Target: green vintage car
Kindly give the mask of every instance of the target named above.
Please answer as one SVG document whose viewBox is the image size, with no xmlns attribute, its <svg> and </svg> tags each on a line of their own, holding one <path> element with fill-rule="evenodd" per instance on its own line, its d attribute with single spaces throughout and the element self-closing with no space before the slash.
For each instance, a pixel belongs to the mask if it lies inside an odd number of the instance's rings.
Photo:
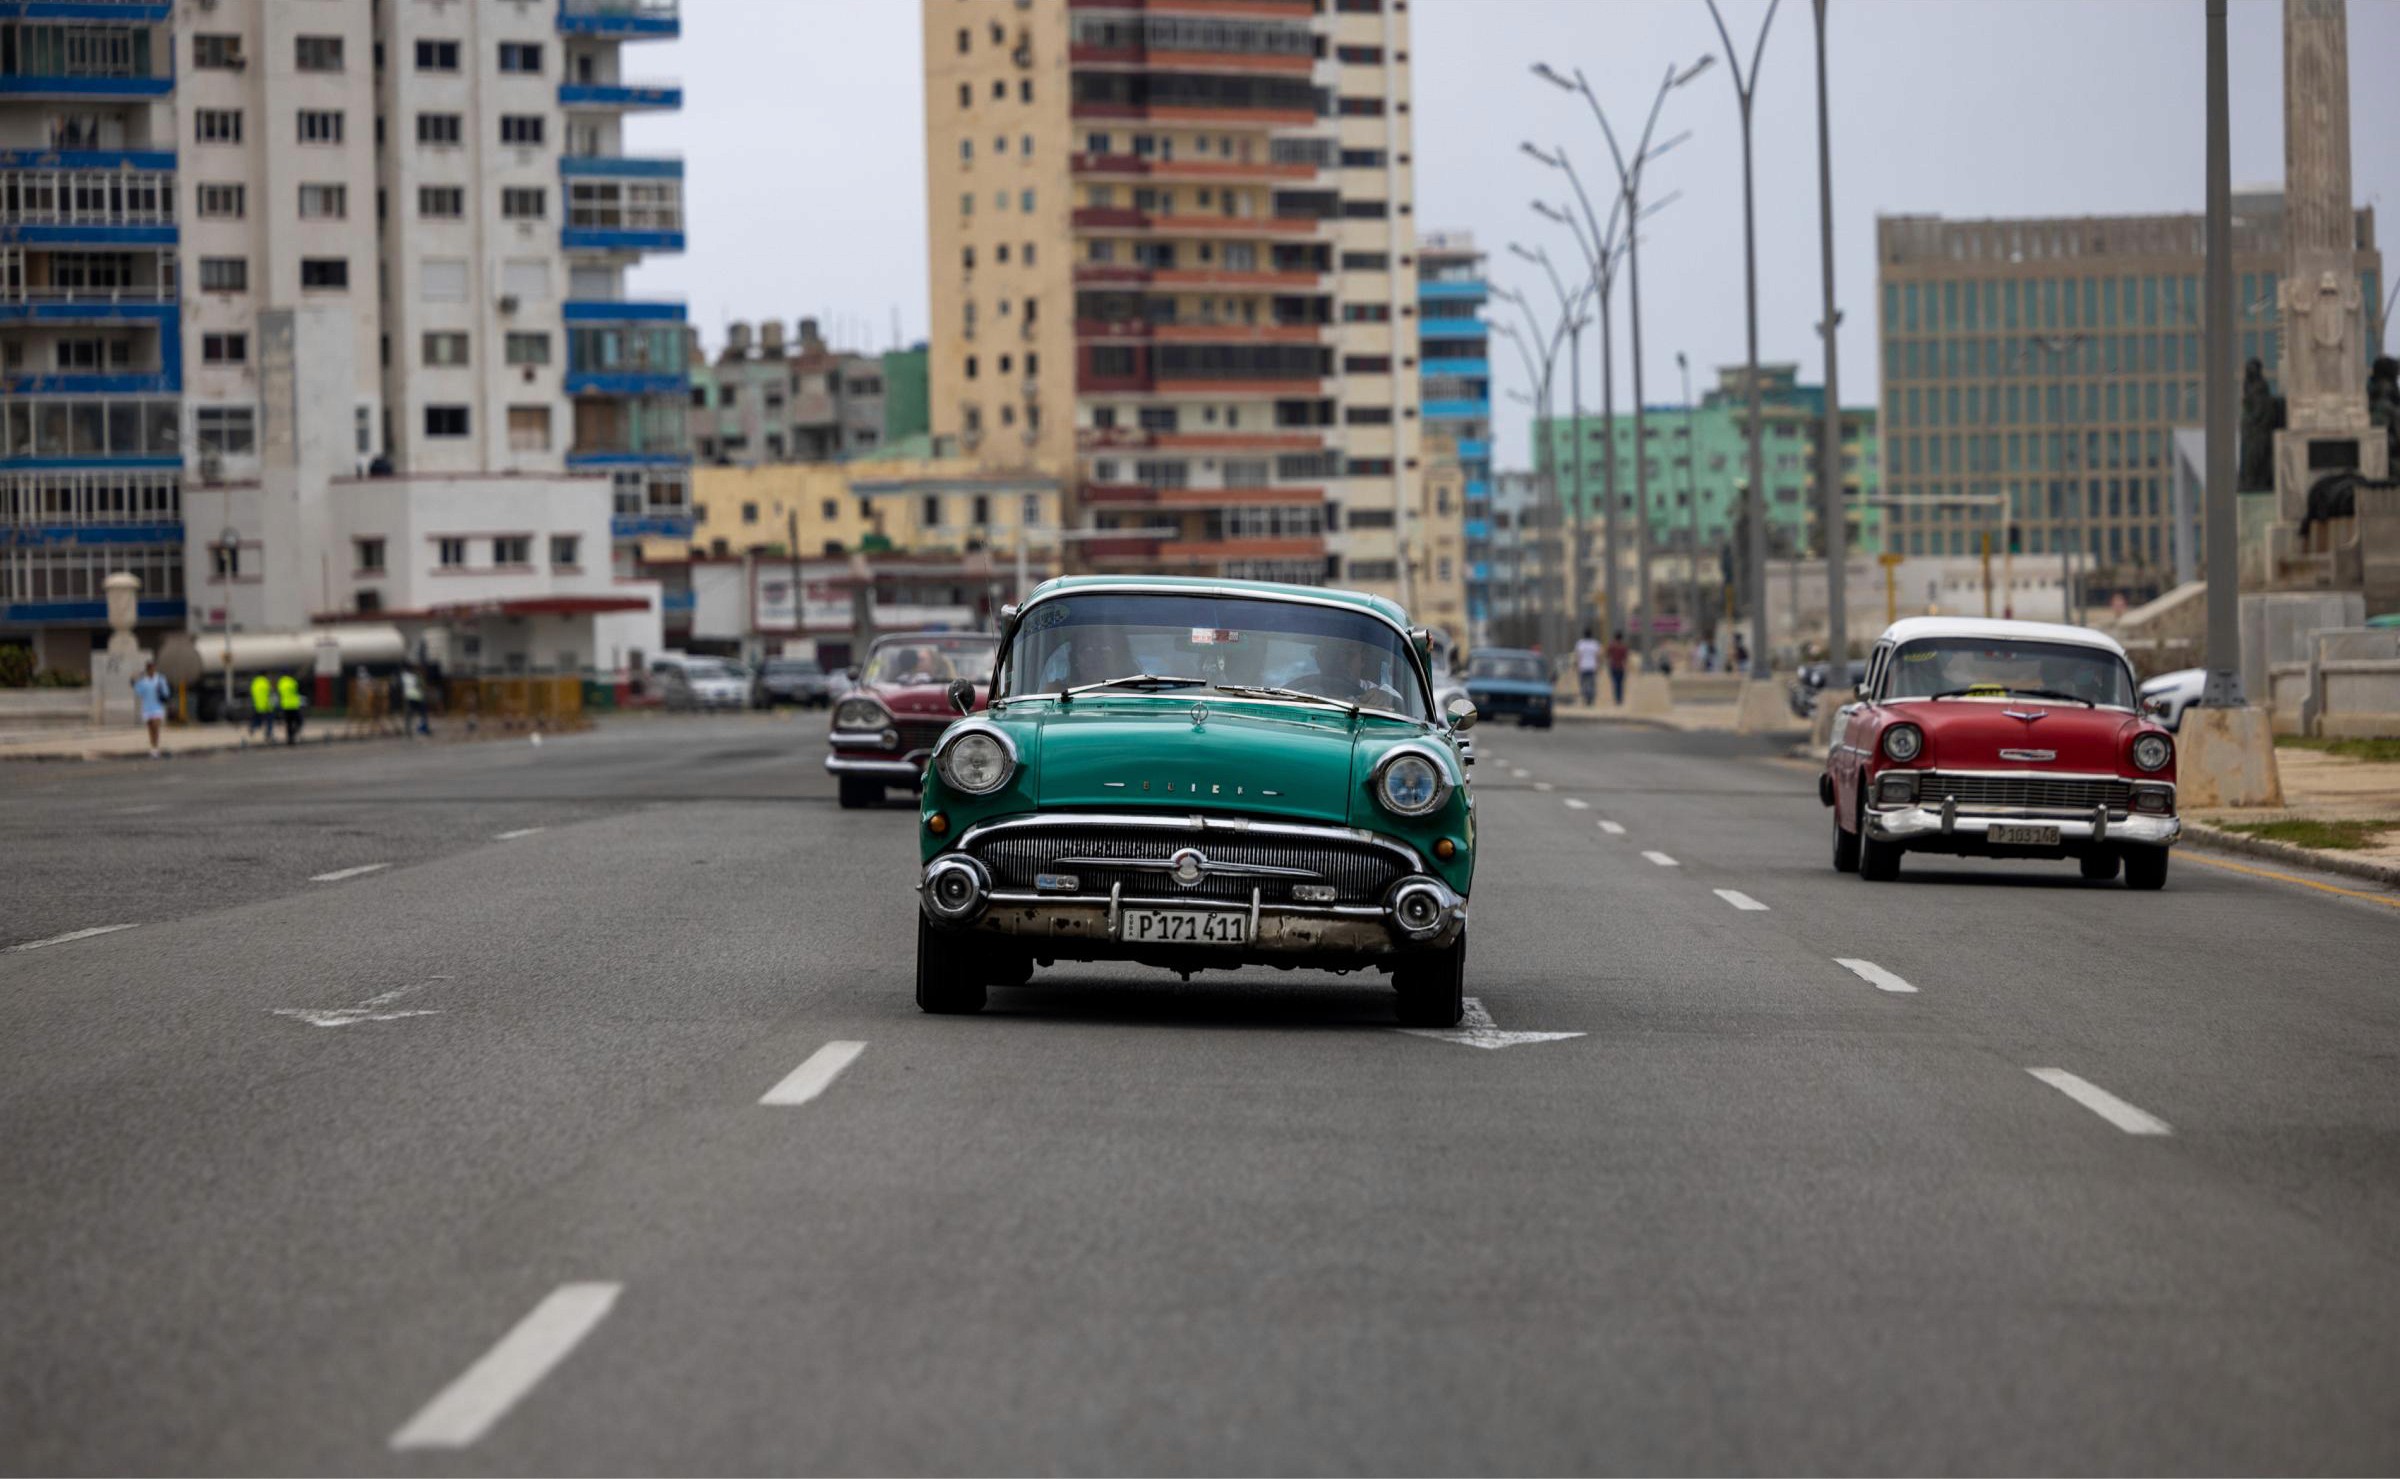
<svg viewBox="0 0 2400 1479">
<path fill-rule="evenodd" d="M 1395 603 L 1368 594 L 1234 580 L 1078 577 L 1047 581 L 1004 615 L 988 711 L 951 724 L 935 747 L 922 787 L 917 1002 L 926 1012 L 978 1012 L 991 985 L 1024 985 L 1036 967 L 1064 960 L 1130 961 L 1188 973 L 1244 965 L 1391 972 L 1404 1023 L 1448 1027 L 1460 1021 L 1474 834 L 1463 737 L 1475 714 L 1463 698 L 1436 712 L 1424 638 Z"/>
</svg>

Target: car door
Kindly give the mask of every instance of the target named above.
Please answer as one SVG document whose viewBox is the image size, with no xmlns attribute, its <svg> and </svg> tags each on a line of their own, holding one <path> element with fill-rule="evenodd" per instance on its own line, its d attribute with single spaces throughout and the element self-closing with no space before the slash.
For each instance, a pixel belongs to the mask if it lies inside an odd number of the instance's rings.
<svg viewBox="0 0 2400 1479">
<path fill-rule="evenodd" d="M 1861 782 L 1865 741 L 1874 729 L 1877 700 L 1887 664 L 1889 645 L 1879 642 L 1871 653 L 1857 699 L 1843 706 L 1837 716 L 1828 764 L 1834 777 L 1836 802 L 1845 816 L 1856 815 L 1856 790 Z"/>
</svg>

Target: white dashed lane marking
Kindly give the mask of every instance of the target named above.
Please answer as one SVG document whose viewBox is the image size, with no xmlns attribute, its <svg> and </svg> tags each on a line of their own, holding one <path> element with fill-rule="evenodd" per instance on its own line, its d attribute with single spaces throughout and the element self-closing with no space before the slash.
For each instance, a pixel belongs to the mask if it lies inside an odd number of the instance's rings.
<svg viewBox="0 0 2400 1479">
<path fill-rule="evenodd" d="M 1716 895 L 1738 910 L 1747 911 L 1767 911 L 1769 907 L 1746 894 L 1736 890 L 1720 888 L 1712 890 Z"/>
<path fill-rule="evenodd" d="M 86 928 L 9 947 L 5 953 L 15 953 L 26 952 L 104 935 L 137 927 L 129 923 Z"/>
<path fill-rule="evenodd" d="M 309 881 L 321 883 L 337 882 L 383 870 L 389 867 L 389 863 L 378 862 L 311 876 Z"/>
<path fill-rule="evenodd" d="M 544 831 L 545 827 L 535 826 L 505 831 L 494 835 L 494 840 L 513 840 L 537 834 Z"/>
<path fill-rule="evenodd" d="M 1916 994 L 1919 989 L 1902 978 L 1871 961 L 1855 958 L 1836 958 L 1836 962 L 1878 989 L 1889 993 L 1900 994 Z"/>
<path fill-rule="evenodd" d="M 1656 865 L 1663 867 L 1675 867 L 1679 865 L 1676 859 L 1662 852 L 1656 851 L 1646 851 L 1641 855 Z"/>
<path fill-rule="evenodd" d="M 1615 836 L 1625 835 L 1626 829 L 1620 824 L 1611 820 L 1600 820 L 1597 825 L 1602 832 L 1608 835 Z"/>
<path fill-rule="evenodd" d="M 1563 803 L 1566 808 L 1574 810 L 1589 810 L 1589 802 L 1578 798 L 1566 798 Z"/>
<path fill-rule="evenodd" d="M 759 1102 L 769 1106 L 795 1106 L 807 1103 L 819 1096 L 849 1064 L 863 1052 L 866 1043 L 851 1041 L 832 1041 L 820 1048 L 771 1089 Z"/>
<path fill-rule="evenodd" d="M 466 1448 L 478 1441 L 575 1349 L 609 1313 L 623 1287 L 616 1283 L 569 1283 L 556 1289 L 494 1346 L 390 1437 L 393 1450 Z"/>
<path fill-rule="evenodd" d="M 2167 1123 L 2070 1072 L 2055 1068 L 2033 1068 L 2027 1070 L 2032 1076 L 2058 1090 L 2127 1134 L 2161 1136 L 2171 1134 L 2171 1128 Z"/>
<path fill-rule="evenodd" d="M 1539 792 L 1549 792 L 1554 790 L 1554 784 L 1547 782 L 1542 782 L 1538 781 L 1534 783 L 1533 789 Z"/>
</svg>

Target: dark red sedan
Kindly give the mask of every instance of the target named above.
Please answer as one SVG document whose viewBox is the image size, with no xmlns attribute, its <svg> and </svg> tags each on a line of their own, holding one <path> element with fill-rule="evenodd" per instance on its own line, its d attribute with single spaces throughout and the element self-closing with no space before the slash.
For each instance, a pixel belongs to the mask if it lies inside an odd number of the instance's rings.
<svg viewBox="0 0 2400 1479">
<path fill-rule="evenodd" d="M 963 680 L 974 686 L 973 710 L 984 708 L 997 648 L 995 636 L 945 631 L 882 635 L 874 642 L 851 690 L 832 705 L 826 770 L 838 778 L 841 806 L 855 808 L 879 804 L 889 786 L 918 787 L 929 752 L 944 729 L 957 717 L 947 694 L 952 683 Z"/>
</svg>

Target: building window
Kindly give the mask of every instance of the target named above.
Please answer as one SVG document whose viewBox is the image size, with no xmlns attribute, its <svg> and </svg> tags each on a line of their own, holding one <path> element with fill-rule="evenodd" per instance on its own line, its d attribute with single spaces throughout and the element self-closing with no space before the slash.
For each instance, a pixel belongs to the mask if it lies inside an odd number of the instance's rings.
<svg viewBox="0 0 2400 1479">
<path fill-rule="evenodd" d="M 742 506 L 741 515 L 743 524 L 754 525 L 759 522 L 759 508 L 755 502 L 745 502 Z"/>
<path fill-rule="evenodd" d="M 335 184 L 301 184 L 299 188 L 299 217 L 305 220 L 346 218 L 346 186 Z"/>
<path fill-rule="evenodd" d="M 503 218 L 513 220 L 539 220 L 546 216 L 547 190 L 541 187 L 509 187 L 503 189 L 501 200 Z"/>
<path fill-rule="evenodd" d="M 372 589 L 356 591 L 354 609 L 361 614 L 370 614 L 379 612 L 383 609 L 381 593 Z"/>
<path fill-rule="evenodd" d="M 548 365 L 551 361 L 551 338 L 545 332 L 508 332 L 505 342 L 505 359 L 507 364 L 514 366 Z"/>
<path fill-rule="evenodd" d="M 414 51 L 416 69 L 426 72 L 456 72 L 460 69 L 461 55 L 460 43 L 455 40 L 421 39 L 415 42 Z"/>
<path fill-rule="evenodd" d="M 203 291 L 214 292 L 241 293 L 247 291 L 247 259 L 242 257 L 205 257 L 200 260 L 200 286 Z"/>
<path fill-rule="evenodd" d="M 303 35 L 295 38 L 295 65 L 298 70 L 306 72 L 341 72 L 344 68 L 344 39 L 339 36 L 315 36 Z"/>
<path fill-rule="evenodd" d="M 821 501 L 821 517 L 824 521 L 831 522 L 839 518 L 838 501 L 833 499 L 826 499 Z"/>
<path fill-rule="evenodd" d="M 571 570 L 579 567 L 580 540 L 575 535 L 553 535 L 550 539 L 550 562 L 554 569 Z"/>
<path fill-rule="evenodd" d="M 305 145 L 339 145 L 345 141 L 345 115 L 339 110 L 301 110 L 297 116 L 297 132 L 298 142 Z"/>
<path fill-rule="evenodd" d="M 354 539 L 354 569 L 357 574 L 383 574 L 386 570 L 386 543 L 382 537 Z"/>
<path fill-rule="evenodd" d="M 503 145 L 532 147 L 543 145 L 545 137 L 545 119 L 539 115 L 504 115 L 500 121 L 500 137 Z"/>
<path fill-rule="evenodd" d="M 925 495 L 921 501 L 921 524 L 930 527 L 940 527 L 942 514 L 940 497 L 936 495 Z"/>
<path fill-rule="evenodd" d="M 1345 97 L 1338 99 L 1338 113 L 1342 116 L 1383 116 L 1386 107 L 1381 97 Z"/>
<path fill-rule="evenodd" d="M 241 365 L 247 363 L 247 335 L 242 333 L 209 333 L 202 336 L 202 362 L 211 365 Z"/>
<path fill-rule="evenodd" d="M 543 47 L 540 43 L 502 42 L 499 46 L 499 71 L 504 74 L 540 74 L 543 70 Z"/>
<path fill-rule="evenodd" d="M 469 408 L 464 405 L 427 405 L 423 411 L 424 435 L 429 438 L 464 438 L 470 434 Z"/>
<path fill-rule="evenodd" d="M 193 65 L 195 69 L 212 70 L 240 70 L 246 65 L 241 46 L 241 36 L 237 34 L 195 34 L 193 38 Z"/>
<path fill-rule="evenodd" d="M 349 263 L 347 258 L 304 258 L 301 263 L 301 285 L 304 290 L 345 291 L 349 285 Z"/>
<path fill-rule="evenodd" d="M 418 197 L 418 215 L 425 219 L 461 219 L 464 212 L 464 187 L 450 186 L 420 186 Z"/>
<path fill-rule="evenodd" d="M 509 406 L 507 416 L 510 449 L 519 452 L 540 452 L 550 450 L 552 438 L 552 410 L 546 405 L 524 406 Z"/>
<path fill-rule="evenodd" d="M 437 540 L 437 561 L 441 568 L 448 569 L 463 568 L 467 562 L 467 540 L 463 538 L 448 537 Z"/>
<path fill-rule="evenodd" d="M 1390 307 L 1383 303 L 1344 303 L 1341 317 L 1345 323 L 1383 322 L 1390 321 Z"/>
<path fill-rule="evenodd" d="M 422 363 L 428 366 L 462 366 L 469 363 L 469 335 L 463 332 L 428 332 L 421 337 Z"/>
<path fill-rule="evenodd" d="M 241 111 L 237 109 L 199 109 L 195 115 L 195 141 L 204 144 L 241 144 L 243 135 Z"/>
<path fill-rule="evenodd" d="M 495 536 L 492 541 L 493 565 L 500 567 L 525 567 L 531 564 L 531 538 L 527 536 Z"/>
<path fill-rule="evenodd" d="M 452 113 L 418 113 L 416 120 L 416 137 L 419 145 L 440 146 L 457 146 L 463 141 L 462 116 Z"/>
<path fill-rule="evenodd" d="M 1392 370 L 1391 359 L 1388 355 L 1354 355 L 1344 357 L 1342 367 L 1345 374 L 1388 374 Z"/>
<path fill-rule="evenodd" d="M 196 407 L 194 415 L 195 444 L 200 452 L 224 455 L 253 455 L 256 449 L 255 410 L 252 406 L 204 406 Z"/>
<path fill-rule="evenodd" d="M 1341 213 L 1344 218 L 1355 219 L 1385 219 L 1389 214 L 1389 205 L 1387 201 L 1378 199 L 1346 199 L 1342 202 Z"/>
<path fill-rule="evenodd" d="M 204 184 L 197 186 L 197 213 L 202 218 L 225 219 L 239 219 L 244 216 L 246 201 L 244 185 L 236 184 Z"/>
</svg>

